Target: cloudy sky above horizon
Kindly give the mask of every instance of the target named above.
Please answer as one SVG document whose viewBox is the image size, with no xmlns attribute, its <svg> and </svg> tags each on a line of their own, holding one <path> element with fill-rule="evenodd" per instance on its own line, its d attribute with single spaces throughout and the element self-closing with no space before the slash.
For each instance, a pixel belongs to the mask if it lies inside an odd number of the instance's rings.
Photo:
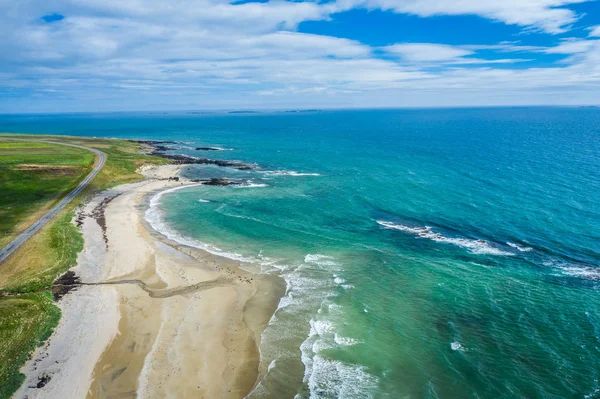
<svg viewBox="0 0 600 399">
<path fill-rule="evenodd" d="M 480 106 L 489 105 L 567 105 L 600 104 L 600 0 L 334 0 L 322 2 L 301 1 L 141 0 L 0 0 L 0 113 L 155 110 L 302 108 Z"/>
</svg>

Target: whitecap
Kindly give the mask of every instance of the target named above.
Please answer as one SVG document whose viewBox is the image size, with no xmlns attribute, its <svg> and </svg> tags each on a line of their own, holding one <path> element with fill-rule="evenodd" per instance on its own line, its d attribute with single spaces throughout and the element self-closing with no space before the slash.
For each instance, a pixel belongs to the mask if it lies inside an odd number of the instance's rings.
<svg viewBox="0 0 600 399">
<path fill-rule="evenodd" d="M 230 187 L 237 188 L 259 188 L 268 187 L 268 185 L 263 183 L 257 183 L 249 182 L 244 184 L 238 185 L 234 185 Z"/>
<path fill-rule="evenodd" d="M 385 221 L 377 221 L 378 224 L 388 229 L 393 229 L 416 235 L 421 238 L 426 238 L 436 242 L 447 243 L 464 248 L 475 254 L 482 254 L 504 256 L 512 256 L 512 253 L 502 250 L 492 245 L 487 241 L 483 240 L 460 238 L 456 238 L 448 237 L 436 232 L 434 232 L 430 226 L 418 227 L 412 227 L 391 222 Z"/>
<path fill-rule="evenodd" d="M 327 359 L 319 355 L 315 355 L 311 363 L 311 367 L 306 370 L 305 377 L 305 382 L 308 386 L 311 398 L 329 398 L 333 397 L 342 399 L 359 398 L 373 398 L 372 392 L 377 388 L 379 381 L 377 377 L 369 373 L 365 367 L 339 361 Z"/>
<path fill-rule="evenodd" d="M 369 373 L 364 366 L 352 364 L 336 360 L 326 358 L 320 353 L 324 350 L 341 346 L 350 346 L 361 342 L 351 338 L 339 336 L 334 330 L 334 326 L 330 320 L 317 320 L 311 319 L 309 336 L 301 345 L 301 359 L 305 366 L 304 383 L 308 386 L 311 398 L 368 398 L 372 397 L 371 393 L 377 386 L 379 382 L 377 377 Z"/>
<path fill-rule="evenodd" d="M 572 266 L 562 265 L 560 267 L 563 273 L 572 276 L 580 277 L 585 278 L 591 280 L 600 280 L 600 268 L 590 267 L 576 266 Z"/>
<path fill-rule="evenodd" d="M 198 199 L 198 202 L 203 203 L 207 203 L 211 202 L 211 201 L 203 199 Z"/>
<path fill-rule="evenodd" d="M 511 247 L 516 249 L 521 252 L 528 252 L 533 250 L 533 248 L 529 247 L 524 247 L 514 243 L 510 242 L 506 242 L 507 245 Z"/>
<path fill-rule="evenodd" d="M 315 264 L 321 266 L 337 266 L 338 264 L 332 260 L 336 258 L 330 256 L 318 254 L 307 254 L 304 259 L 304 263 Z"/>
<path fill-rule="evenodd" d="M 559 276 L 564 276 L 577 277 L 590 280 L 596 281 L 600 281 L 600 267 L 593 266 L 585 264 L 577 263 L 572 263 L 553 258 L 550 258 L 541 263 L 545 266 L 553 268 L 558 270 L 561 274 L 553 274 Z"/>
<path fill-rule="evenodd" d="M 296 177 L 305 176 L 322 176 L 318 173 L 298 172 L 290 170 L 277 170 L 273 171 L 265 171 L 264 173 L 269 175 L 280 176 L 292 176 Z"/>
<path fill-rule="evenodd" d="M 350 346 L 362 343 L 363 342 L 356 339 L 340 336 L 337 334 L 334 335 L 334 340 L 338 345 L 345 346 Z"/>
<path fill-rule="evenodd" d="M 458 342 L 452 342 L 451 345 L 451 349 L 454 351 L 465 351 L 466 349 Z"/>
</svg>

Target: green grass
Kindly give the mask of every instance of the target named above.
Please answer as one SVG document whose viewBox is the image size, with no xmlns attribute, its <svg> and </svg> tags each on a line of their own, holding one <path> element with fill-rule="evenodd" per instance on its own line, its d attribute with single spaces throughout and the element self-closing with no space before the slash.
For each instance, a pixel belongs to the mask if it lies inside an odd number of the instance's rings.
<svg viewBox="0 0 600 399">
<path fill-rule="evenodd" d="M 9 213 L 6 208 L 10 206 L 12 210 L 24 209 L 25 214 L 29 214 L 33 208 L 46 209 L 41 203 L 51 201 L 51 194 L 62 187 L 64 194 L 74 187 L 87 172 L 83 173 L 67 185 L 68 176 L 45 176 L 37 171 L 26 179 L 14 168 L 24 164 L 49 165 L 70 165 L 90 171 L 94 156 L 88 151 L 43 143 L 11 142 L 2 138 L 20 138 L 56 141 L 99 149 L 107 154 L 107 163 L 86 189 L 53 220 L 34 236 L 0 266 L 0 292 L 23 293 L 17 297 L 0 298 L 0 399 L 7 398 L 18 388 L 25 377 L 18 370 L 26 360 L 30 352 L 47 339 L 60 318 L 60 309 L 52 303 L 52 298 L 48 291 L 37 292 L 49 287 L 57 277 L 76 264 L 77 256 L 83 247 L 83 238 L 80 232 L 71 222 L 76 207 L 85 199 L 104 189 L 127 182 L 139 181 L 144 177 L 136 173 L 136 169 L 145 164 L 163 164 L 169 162 L 162 158 L 139 154 L 140 145 L 122 140 L 96 139 L 72 137 L 22 135 L 0 135 L 0 226 L 3 221 L 2 212 Z M 12 200 L 14 196 L 29 201 L 28 205 Z M 9 187 L 12 191 L 10 195 L 4 193 L 4 187 Z"/>
<path fill-rule="evenodd" d="M 0 137 L 0 245 L 5 245 L 29 225 L 28 218 L 36 219 L 36 213 L 49 208 L 64 195 L 73 189 L 84 176 L 90 171 L 95 159 L 95 155 L 87 151 L 76 148 L 43 143 L 35 143 L 11 141 L 3 141 Z M 40 165 L 32 169 L 31 165 Z"/>
<path fill-rule="evenodd" d="M 1 291 L 14 293 L 19 292 L 23 293 L 37 291 L 51 286 L 55 279 L 76 264 L 78 254 L 83 248 L 84 243 L 81 233 L 71 221 L 75 214 L 73 210 L 66 212 L 61 212 L 60 216 L 48 227 L 32 238 L 31 253 L 27 247 L 18 259 L 27 259 L 27 262 L 15 261 L 11 257 L 2 266 L 3 270 L 0 274 L 0 281 Z"/>
<path fill-rule="evenodd" d="M 15 298 L 7 298 L 0 301 L 0 399 L 9 398 L 19 387 L 23 383 L 24 377 L 18 370 L 34 349 L 48 339 L 60 318 L 60 309 L 54 305 L 52 294 L 48 291 L 35 293 L 26 294 Z"/>
<path fill-rule="evenodd" d="M 169 162 L 162 158 L 139 154 L 140 145 L 123 140 L 97 139 L 70 137 L 19 135 L 0 135 L 0 152 L 11 146 L 17 152 L 23 152 L 21 145 L 26 144 L 27 148 L 28 163 L 47 162 L 47 150 L 60 151 L 56 146 L 44 143 L 21 143 L 2 141 L 2 137 L 21 137 L 29 139 L 51 140 L 65 143 L 81 145 L 101 150 L 107 154 L 106 164 L 86 189 L 53 220 L 0 266 L 0 291 L 19 292 L 30 292 L 50 286 L 55 279 L 75 264 L 77 255 L 82 249 L 82 239 L 79 230 L 70 223 L 73 216 L 73 210 L 83 201 L 98 192 L 118 184 L 139 180 L 144 177 L 136 173 L 136 169 L 145 164 L 161 164 Z M 29 184 L 21 185 L 17 182 L 10 181 L 16 188 L 17 196 L 24 197 L 31 188 Z M 6 207 L 7 202 L 0 194 L 0 211 Z M 34 148 L 41 150 L 35 158 L 30 151 Z M 21 158 L 11 163 L 23 165 Z M 73 157 L 73 162 L 84 162 Z M 12 161 L 4 161 L 7 165 Z M 81 151 L 90 152 L 85 150 L 75 149 Z M 63 160 L 54 162 L 64 162 L 64 156 Z"/>
</svg>

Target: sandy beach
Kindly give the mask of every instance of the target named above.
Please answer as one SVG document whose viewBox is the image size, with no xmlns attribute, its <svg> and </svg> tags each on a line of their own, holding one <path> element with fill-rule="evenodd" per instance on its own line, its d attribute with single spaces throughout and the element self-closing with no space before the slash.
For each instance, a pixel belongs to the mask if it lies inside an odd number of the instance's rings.
<svg viewBox="0 0 600 399">
<path fill-rule="evenodd" d="M 177 177 L 182 166 L 170 165 L 143 169 L 146 180 L 113 188 L 94 197 L 78 214 L 77 222 L 81 225 L 85 246 L 73 270 L 84 284 L 58 302 L 62 312 L 61 322 L 45 346 L 37 351 L 22 369 L 27 379 L 15 398 L 117 398 L 240 398 L 245 396 L 259 380 L 260 338 L 285 290 L 285 283 L 275 277 L 254 272 L 251 266 L 172 241 L 152 229 L 144 217 L 150 199 L 159 192 L 193 183 Z"/>
</svg>

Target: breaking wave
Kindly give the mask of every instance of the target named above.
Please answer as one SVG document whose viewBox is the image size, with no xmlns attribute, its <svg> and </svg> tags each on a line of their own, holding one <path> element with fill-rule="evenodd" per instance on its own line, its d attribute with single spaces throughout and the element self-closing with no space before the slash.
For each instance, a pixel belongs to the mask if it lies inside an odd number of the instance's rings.
<svg viewBox="0 0 600 399">
<path fill-rule="evenodd" d="M 397 230 L 415 235 L 421 238 L 425 238 L 437 242 L 451 244 L 466 249 L 475 254 L 479 254 L 503 256 L 511 256 L 513 253 L 505 251 L 491 244 L 487 240 L 448 237 L 433 231 L 431 227 L 427 226 L 421 227 L 413 227 L 386 221 L 377 221 L 378 224 L 388 229 Z"/>
<path fill-rule="evenodd" d="M 511 242 L 507 242 L 506 244 L 511 247 L 521 252 L 528 252 L 533 250 L 533 248 L 529 247 L 524 247 L 517 244 Z"/>
<path fill-rule="evenodd" d="M 268 175 L 279 176 L 293 176 L 297 177 L 302 176 L 322 176 L 318 173 L 296 172 L 297 171 L 287 170 L 276 170 L 274 171 L 265 171 L 264 173 Z"/>
</svg>

